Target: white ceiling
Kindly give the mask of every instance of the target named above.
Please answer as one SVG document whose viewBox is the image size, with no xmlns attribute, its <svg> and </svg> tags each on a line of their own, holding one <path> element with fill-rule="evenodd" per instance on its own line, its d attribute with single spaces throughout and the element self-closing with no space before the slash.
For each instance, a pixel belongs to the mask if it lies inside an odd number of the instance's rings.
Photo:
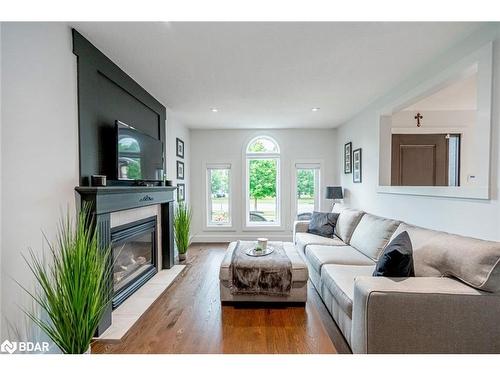
<svg viewBox="0 0 500 375">
<path fill-rule="evenodd" d="M 325 128 L 338 126 L 438 54 L 478 28 L 479 23 L 295 23 L 123 23 L 94 22 L 71 24 L 173 112 L 180 121 L 192 128 L 294 128 L 298 127 Z M 320 107 L 320 111 L 312 112 L 312 107 Z M 215 107 L 219 109 L 216 114 L 210 110 Z"/>
<path fill-rule="evenodd" d="M 405 108 L 406 111 L 425 110 L 439 110 L 443 111 L 464 110 L 477 110 L 477 74 L 474 74 L 466 78 L 459 80 L 436 92 Z"/>
</svg>

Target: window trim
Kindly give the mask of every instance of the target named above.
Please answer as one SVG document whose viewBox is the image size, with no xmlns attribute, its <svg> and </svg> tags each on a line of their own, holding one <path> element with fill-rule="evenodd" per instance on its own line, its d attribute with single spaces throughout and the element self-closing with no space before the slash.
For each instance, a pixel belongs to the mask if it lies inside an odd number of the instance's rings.
<svg viewBox="0 0 500 375">
<path fill-rule="evenodd" d="M 206 163 L 204 167 L 205 183 L 205 209 L 204 230 L 231 230 L 234 224 L 233 215 L 233 201 L 232 196 L 233 190 L 232 167 L 231 163 Z M 212 223 L 210 219 L 211 219 L 211 188 L 209 175 L 210 171 L 216 169 L 226 169 L 229 171 L 228 192 L 228 205 L 229 223 L 220 224 Z"/>
</svg>

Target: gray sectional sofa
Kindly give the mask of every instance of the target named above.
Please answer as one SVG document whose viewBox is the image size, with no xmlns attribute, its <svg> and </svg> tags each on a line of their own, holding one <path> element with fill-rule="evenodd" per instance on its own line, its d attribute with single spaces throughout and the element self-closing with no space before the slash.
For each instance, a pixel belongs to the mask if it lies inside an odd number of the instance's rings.
<svg viewBox="0 0 500 375">
<path fill-rule="evenodd" d="M 401 222 L 376 216 L 336 204 L 333 211 L 339 213 L 334 238 L 326 238 L 307 233 L 308 221 L 296 221 L 294 227 L 294 244 L 307 263 L 311 280 L 354 353 L 500 353 L 500 243 L 475 239 L 418 227 Z M 372 277 L 376 262 L 389 241 L 403 231 L 408 231 L 412 244 L 416 277 L 407 278 Z"/>
</svg>

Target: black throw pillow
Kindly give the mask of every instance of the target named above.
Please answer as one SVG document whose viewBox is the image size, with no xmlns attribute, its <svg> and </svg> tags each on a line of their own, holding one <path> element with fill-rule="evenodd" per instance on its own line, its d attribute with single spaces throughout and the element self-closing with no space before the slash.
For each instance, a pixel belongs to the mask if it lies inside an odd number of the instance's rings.
<svg viewBox="0 0 500 375">
<path fill-rule="evenodd" d="M 313 212 L 309 225 L 307 232 L 313 234 L 325 237 L 332 238 L 334 234 L 334 230 L 339 213 L 317 212 Z"/>
<path fill-rule="evenodd" d="M 377 263 L 372 276 L 399 277 L 414 277 L 413 254 L 411 241 L 408 233 L 404 231 L 397 236 L 387 245 Z"/>
</svg>

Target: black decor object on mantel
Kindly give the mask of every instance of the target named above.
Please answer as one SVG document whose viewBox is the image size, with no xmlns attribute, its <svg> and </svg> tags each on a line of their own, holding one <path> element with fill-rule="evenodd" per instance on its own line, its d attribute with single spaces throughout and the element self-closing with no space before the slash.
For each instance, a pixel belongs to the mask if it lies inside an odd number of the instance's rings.
<svg viewBox="0 0 500 375">
<path fill-rule="evenodd" d="M 91 178 L 91 185 L 95 187 L 105 187 L 107 184 L 107 177 L 104 175 L 92 175 Z"/>
<path fill-rule="evenodd" d="M 82 205 L 89 204 L 92 209 L 92 214 L 95 219 L 92 224 L 99 232 L 101 245 L 104 249 L 112 244 L 111 212 L 113 212 L 154 205 L 160 205 L 161 241 L 161 269 L 168 269 L 172 267 L 174 263 L 173 211 L 174 209 L 174 197 L 175 187 L 169 187 L 159 186 L 151 187 L 110 186 L 106 187 L 76 187 L 75 189 L 79 196 Z M 112 305 L 110 303 L 98 328 L 97 335 L 102 334 L 111 324 L 111 319 Z"/>
</svg>

